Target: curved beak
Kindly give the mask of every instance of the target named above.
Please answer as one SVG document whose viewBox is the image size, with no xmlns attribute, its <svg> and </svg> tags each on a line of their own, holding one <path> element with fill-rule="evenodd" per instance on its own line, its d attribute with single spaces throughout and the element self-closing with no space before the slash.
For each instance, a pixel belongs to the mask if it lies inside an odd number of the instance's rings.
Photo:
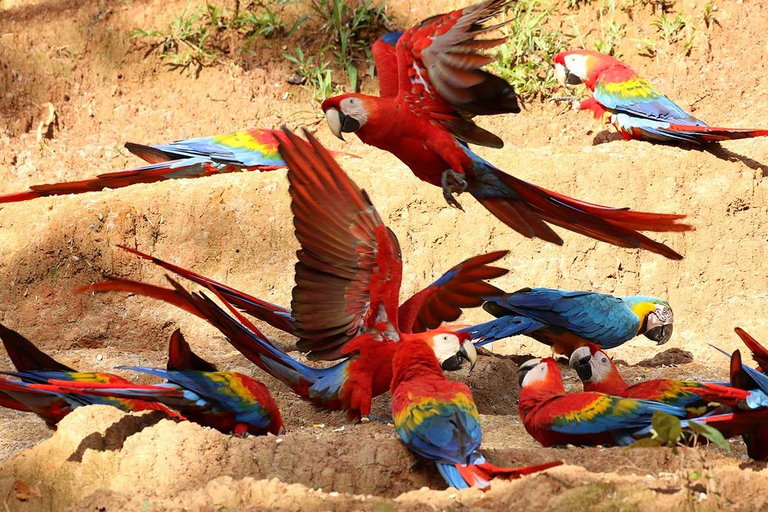
<svg viewBox="0 0 768 512">
<path fill-rule="evenodd" d="M 342 133 L 342 129 L 344 114 L 339 111 L 335 109 L 331 108 L 326 111 L 326 120 L 330 130 L 336 137 L 344 141 Z"/>
<path fill-rule="evenodd" d="M 554 72 L 557 80 L 562 86 L 569 85 L 579 85 L 583 83 L 581 79 L 576 75 L 570 72 L 570 70 L 565 66 L 559 63 L 556 63 Z"/>
<path fill-rule="evenodd" d="M 577 374 L 582 382 L 588 382 L 592 379 L 591 357 L 591 353 L 589 347 L 584 346 L 577 349 L 572 353 L 569 362 L 569 367 L 576 370 Z"/>
<path fill-rule="evenodd" d="M 528 372 L 541 362 L 543 360 L 540 358 L 535 358 L 527 361 L 519 366 L 518 373 L 519 374 L 518 379 L 519 384 L 521 387 L 524 379 Z"/>
<path fill-rule="evenodd" d="M 670 324 L 660 325 L 649 329 L 643 334 L 648 338 L 654 341 L 659 345 L 663 345 L 670 340 L 673 332 L 673 326 L 670 322 Z"/>
<path fill-rule="evenodd" d="M 477 360 L 477 353 L 474 345 L 471 341 L 467 340 L 462 343 L 462 345 L 458 352 L 444 361 L 441 366 L 444 371 L 454 371 L 459 370 L 462 366 L 462 360 L 468 361 L 470 365 L 470 372 L 474 367 Z"/>
</svg>

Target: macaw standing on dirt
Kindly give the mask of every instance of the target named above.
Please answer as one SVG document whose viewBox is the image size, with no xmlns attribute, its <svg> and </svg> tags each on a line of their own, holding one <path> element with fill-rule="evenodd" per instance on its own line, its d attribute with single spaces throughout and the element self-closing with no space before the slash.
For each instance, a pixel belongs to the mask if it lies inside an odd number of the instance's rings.
<svg viewBox="0 0 768 512">
<path fill-rule="evenodd" d="M 482 430 L 479 420 L 479 415 L 470 390 L 465 384 L 448 380 L 445 376 L 429 345 L 417 336 L 409 336 L 406 340 L 399 342 L 393 360 L 393 376 L 391 385 L 392 413 L 397 433 L 409 449 L 419 456 L 435 462 L 440 473 L 449 485 L 459 490 L 471 487 L 488 488 L 492 478 L 497 477 L 511 479 L 560 465 L 562 460 L 536 466 L 513 468 L 501 468 L 488 463 L 479 451 L 482 440 Z M 468 334 L 462 334 L 463 339 L 468 339 Z"/>
<path fill-rule="evenodd" d="M 661 345 L 667 342 L 672 336 L 674 316 L 668 301 L 650 296 L 616 297 L 602 293 L 541 288 L 525 288 L 512 293 L 495 297 L 489 297 L 482 307 L 498 319 L 467 329 L 480 346 L 511 336 L 523 334 L 552 347 L 555 353 L 570 356 L 574 350 L 591 342 L 605 349 L 614 348 L 641 334 Z"/>
<path fill-rule="evenodd" d="M 653 401 L 624 398 L 596 392 L 587 392 L 566 394 L 560 371 L 553 358 L 531 360 L 520 366 L 521 389 L 518 406 L 520 416 L 527 432 L 544 447 L 572 445 L 584 446 L 603 445 L 629 445 L 639 437 L 648 437 L 653 413 L 659 411 L 684 419 L 687 415 L 684 408 Z"/>
<path fill-rule="evenodd" d="M 71 182 L 37 185 L 24 192 L 0 195 L 0 204 L 27 200 L 42 197 L 98 191 L 106 188 L 115 189 L 141 183 L 151 183 L 173 179 L 202 177 L 217 174 L 246 171 L 270 171 L 286 167 L 279 153 L 275 130 L 265 129 L 250 129 L 229 134 L 180 140 L 169 144 L 151 146 L 128 142 L 125 146 L 127 150 L 150 164 L 132 169 L 101 174 L 95 178 Z M 354 156 L 344 153 L 334 153 L 338 155 Z"/>
<path fill-rule="evenodd" d="M 554 58 L 556 78 L 564 85 L 576 85 L 583 84 L 593 93 L 592 97 L 580 102 L 578 109 L 592 111 L 596 119 L 613 126 L 625 140 L 638 139 L 669 143 L 690 143 L 700 145 L 713 142 L 763 136 L 768 135 L 768 130 L 741 128 L 727 128 L 711 127 L 687 112 L 657 90 L 646 80 L 629 67 L 611 56 L 590 50 L 571 50 L 559 54 Z"/>
<path fill-rule="evenodd" d="M 526 237 L 536 237 L 560 245 L 564 242 L 547 223 L 556 225 L 621 247 L 646 249 L 673 259 L 682 259 L 681 255 L 661 243 L 652 240 L 638 231 L 686 231 L 693 228 L 677 222 L 685 215 L 645 213 L 591 204 L 555 193 L 505 173 L 469 150 L 466 143 L 496 148 L 504 146 L 500 138 L 475 124 L 470 118 L 474 116 L 520 112 L 513 88 L 505 81 L 481 69 L 493 59 L 477 52 L 500 45 L 505 38 L 482 40 L 476 37 L 495 28 L 482 25 L 504 9 L 507 0 L 487 0 L 460 10 L 427 19 L 404 32 L 385 35 L 372 47 L 379 75 L 381 97 L 346 94 L 327 99 L 322 104 L 330 130 L 343 141 L 343 133 L 355 132 L 362 142 L 392 153 L 408 166 L 418 178 L 442 188 L 445 199 L 451 206 L 461 207 L 452 194 L 467 191 L 497 218 Z"/>
<path fill-rule="evenodd" d="M 43 419 L 50 428 L 54 428 L 58 422 L 75 408 L 80 406 L 97 404 L 114 406 L 126 412 L 149 410 L 160 410 L 172 417 L 180 417 L 161 404 L 139 399 L 108 397 L 85 397 L 70 393 L 36 389 L 33 385 L 44 383 L 51 378 L 72 383 L 123 385 L 132 383 L 116 375 L 108 373 L 86 373 L 78 372 L 60 363 L 41 351 L 22 335 L 0 324 L 0 336 L 7 352 L 17 370 L 16 372 L 0 372 L 22 379 L 18 381 L 0 378 L 0 405 L 22 411 L 34 412 Z"/>
<path fill-rule="evenodd" d="M 188 420 L 226 433 L 260 435 L 272 434 L 279 435 L 285 431 L 278 406 L 265 385 L 241 373 L 219 371 L 211 364 L 194 354 L 178 329 L 173 334 L 170 341 L 168 366 L 167 370 L 123 365 L 120 369 L 133 370 L 166 379 L 166 384 L 148 385 L 106 383 L 97 385 L 82 382 L 70 383 L 52 378 L 44 385 L 32 386 L 42 389 L 89 396 L 114 397 L 122 399 L 143 400 L 159 403 L 178 411 Z"/>
<path fill-rule="evenodd" d="M 388 391 L 392 376 L 391 362 L 397 342 L 412 331 L 455 317 L 456 311 L 466 304 L 479 304 L 480 293 L 493 287 L 487 284 L 475 286 L 485 275 L 499 275 L 500 270 L 481 264 L 474 266 L 480 274 L 457 272 L 418 295 L 405 309 L 398 308 L 402 261 L 396 237 L 383 223 L 367 195 L 354 184 L 325 149 L 308 132 L 309 143 L 287 131 L 280 143 L 280 151 L 287 163 L 296 233 L 300 243 L 291 311 L 279 310 L 271 317 L 299 336 L 298 348 L 314 359 L 343 361 L 329 368 L 317 369 L 299 363 L 282 351 L 234 308 L 229 308 L 235 319 L 204 296 L 191 295 L 178 285 L 171 289 L 123 280 L 113 280 L 84 287 L 79 291 L 104 291 L 125 290 L 160 298 L 206 319 L 219 329 L 237 349 L 257 365 L 286 384 L 301 397 L 323 407 L 346 410 L 351 418 L 369 418 L 372 398 Z M 477 356 L 470 341 L 458 345 L 456 336 L 436 336 L 429 337 L 434 352 L 446 369 L 457 369 L 463 357 L 473 365 Z M 193 279 L 207 286 L 227 305 L 232 296 L 239 307 L 262 303 L 253 310 L 258 318 L 264 302 L 198 276 Z M 440 295 L 444 290 L 466 292 L 467 296 Z M 494 261 L 502 256 L 498 252 L 486 261 Z M 469 277 L 464 286 L 458 276 Z M 401 313 L 406 324 L 400 326 Z"/>
<path fill-rule="evenodd" d="M 735 407 L 744 406 L 753 409 L 768 407 L 768 397 L 756 386 L 748 390 L 713 383 L 667 379 L 656 379 L 643 381 L 630 386 L 621 375 L 614 363 L 601 348 L 592 342 L 575 350 L 570 357 L 569 366 L 575 369 L 585 392 L 598 392 L 621 397 L 656 401 L 696 411 L 700 416 L 702 407 L 708 411 L 719 409 L 720 405 Z"/>
</svg>

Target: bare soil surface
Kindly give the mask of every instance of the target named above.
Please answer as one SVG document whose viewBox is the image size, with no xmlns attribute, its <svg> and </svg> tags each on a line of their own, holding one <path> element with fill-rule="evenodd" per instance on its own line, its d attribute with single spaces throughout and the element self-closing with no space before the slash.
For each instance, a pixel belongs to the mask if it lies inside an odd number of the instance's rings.
<svg viewBox="0 0 768 512">
<path fill-rule="evenodd" d="M 515 482 L 495 482 L 490 492 L 448 490 L 430 464 L 417 465 L 388 425 L 348 425 L 342 413 L 316 411 L 252 366 L 205 323 L 171 307 L 141 297 L 73 295 L 72 289 L 113 274 L 163 284 L 165 274 L 114 246 L 130 245 L 278 304 L 289 304 L 296 248 L 283 170 L 177 181 L 0 206 L 0 322 L 21 332 L 62 362 L 83 370 L 109 370 L 121 364 L 164 365 L 169 335 L 179 326 L 196 351 L 223 369 L 247 372 L 264 381 L 274 393 L 290 431 L 285 436 L 241 439 L 151 415 L 129 416 L 107 407 L 90 407 L 72 413 L 53 434 L 35 416 L 0 410 L 0 494 L 9 510 L 217 510 L 221 507 L 248 510 L 530 510 L 710 510 L 759 508 L 768 492 L 765 465 L 746 461 L 741 441 L 733 441 L 732 455 L 709 450 L 542 449 L 524 432 L 516 412 L 518 355 L 548 356 L 550 349 L 525 338 L 497 343 L 472 372 L 453 375 L 470 384 L 483 417 L 486 455 L 495 464 L 521 465 L 562 458 L 567 465 Z M 123 149 L 124 142 L 157 143 L 254 127 L 309 126 L 329 147 L 363 156 L 341 164 L 371 196 L 381 215 L 400 238 L 405 261 L 404 298 L 468 256 L 501 248 L 512 251 L 503 262 L 512 271 L 495 283 L 511 291 L 528 285 L 667 297 L 675 311 L 675 335 L 663 348 L 641 337 L 611 352 L 629 381 L 660 377 L 726 379 L 727 363 L 707 342 L 730 350 L 741 346 L 732 329 L 740 325 L 759 340 L 768 340 L 766 276 L 768 272 L 768 139 L 737 141 L 703 151 L 617 140 L 586 113 L 577 114 L 548 103 L 530 103 L 522 114 L 479 121 L 507 141 L 505 149 L 479 152 L 501 168 L 552 190 L 597 203 L 651 211 L 687 213 L 696 232 L 654 235 L 686 256 L 682 262 L 613 247 L 562 231 L 563 248 L 519 237 L 468 198 L 460 197 L 465 213 L 446 207 L 438 189 L 419 182 L 401 162 L 348 136 L 347 145 L 331 137 L 309 91 L 285 83 L 293 73 L 274 40 L 256 41 L 253 54 L 232 56 L 223 64 L 201 70 L 199 76 L 172 71 L 129 34 L 133 28 L 163 28 L 187 3 L 181 0 L 147 1 L 6 0 L 0 3 L 0 193 L 20 191 L 33 184 L 80 179 L 141 164 Z M 688 56 L 677 50 L 650 59 L 638 55 L 639 40 L 651 34 L 651 6 L 616 15 L 629 27 L 621 45 L 623 58 L 680 104 L 714 126 L 766 126 L 768 4 L 759 0 L 723 0 L 717 4 L 718 21 Z M 402 25 L 464 4 L 456 1 L 418 2 L 393 0 L 387 10 Z M 574 22 L 587 40 L 600 32 L 594 4 L 554 19 L 567 33 Z M 35 131 L 48 114 L 47 102 L 54 106 L 58 124 L 40 145 Z M 692 0 L 678 6 L 692 17 L 700 15 L 707 2 Z M 376 399 L 374 414 L 389 417 L 388 396 Z M 292 351 L 292 338 L 265 328 L 276 341 Z M 488 319 L 479 309 L 461 319 L 467 323 Z M 576 376 L 563 367 L 568 388 L 578 389 Z M 376 91 L 371 77 L 363 76 L 363 90 Z M 297 35 L 303 42 L 312 38 L 311 26 Z M 11 369 L 10 360 L 0 356 L 0 369 Z"/>
</svg>

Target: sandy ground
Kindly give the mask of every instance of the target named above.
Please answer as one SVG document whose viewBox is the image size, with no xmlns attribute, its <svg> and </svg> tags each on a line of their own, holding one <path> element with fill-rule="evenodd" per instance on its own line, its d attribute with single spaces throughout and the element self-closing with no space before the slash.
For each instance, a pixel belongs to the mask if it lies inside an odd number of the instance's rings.
<svg viewBox="0 0 768 512">
<path fill-rule="evenodd" d="M 173 510 L 186 503 L 198 508 L 325 510 L 451 508 L 593 508 L 602 500 L 608 509 L 750 508 L 764 483 L 763 466 L 745 463 L 739 441 L 731 455 L 685 450 L 679 457 L 662 450 L 637 455 L 621 450 L 542 450 L 523 432 L 516 415 L 516 358 L 484 357 L 471 376 L 457 375 L 470 383 L 482 413 L 489 459 L 511 465 L 562 457 L 569 465 L 518 483 L 502 484 L 489 494 L 414 491 L 422 486 L 445 487 L 430 467 L 409 468 L 413 460 L 385 426 L 347 426 L 342 414 L 315 411 L 253 368 L 207 324 L 171 307 L 137 297 L 72 295 L 71 289 L 111 274 L 162 283 L 163 273 L 115 248 L 118 243 L 133 246 L 278 304 L 289 304 L 296 244 L 293 234 L 284 172 L 274 171 L 157 184 L 1 206 L 0 223 L 0 322 L 24 334 L 64 363 L 85 370 L 106 370 L 121 364 L 164 365 L 168 336 L 179 326 L 195 349 L 224 369 L 244 371 L 264 380 L 275 393 L 290 432 L 278 446 L 274 438 L 236 440 L 198 427 L 145 418 L 135 419 L 101 408 L 73 413 L 52 439 L 20 454 L 0 468 L 6 505 L 12 509 L 47 509 L 78 505 L 77 509 Z M 446 207 L 438 189 L 419 182 L 400 162 L 351 138 L 346 146 L 329 134 L 307 91 L 284 83 L 292 73 L 272 41 L 258 42 L 255 53 L 203 71 L 198 78 L 171 71 L 127 35 L 135 27 L 162 27 L 185 2 L 51 0 L 35 2 L 6 0 L 0 17 L 0 192 L 17 192 L 32 184 L 79 179 L 140 164 L 121 147 L 125 141 L 155 143 L 232 131 L 246 127 L 309 126 L 329 147 L 357 153 L 362 160 L 345 159 L 341 165 L 370 193 L 380 213 L 400 238 L 405 261 L 404 298 L 471 254 L 500 249 L 512 251 L 502 263 L 512 271 L 494 284 L 512 290 L 528 285 L 593 290 L 621 295 L 646 294 L 667 297 L 675 310 L 675 335 L 663 349 L 684 349 L 693 355 L 694 363 L 667 366 L 622 366 L 630 379 L 666 376 L 721 379 L 727 374 L 723 358 L 705 344 L 712 341 L 729 350 L 740 346 L 732 328 L 741 326 L 760 340 L 768 340 L 766 275 L 768 271 L 767 199 L 768 139 L 730 142 L 708 152 L 617 140 L 605 134 L 587 113 L 577 114 L 549 104 L 533 103 L 520 115 L 480 121 L 507 141 L 505 150 L 480 152 L 499 167 L 552 190 L 594 202 L 651 211 L 687 213 L 696 232 L 655 236 L 686 256 L 682 262 L 617 248 L 565 232 L 563 248 L 519 237 L 466 197 L 464 213 Z M 718 22 L 688 58 L 676 52 L 650 59 L 637 56 L 637 40 L 650 34 L 651 8 L 618 14 L 629 27 L 622 48 L 624 57 L 667 94 L 713 125 L 764 126 L 768 99 L 764 53 L 768 50 L 768 5 L 756 0 L 718 2 Z M 4 460 L 52 435 L 37 418 L 4 410 L 0 412 L 0 459 Z M 388 10 L 403 24 L 464 3 L 422 2 L 390 1 Z M 660 349 L 642 337 L 611 353 L 630 365 L 652 358 Z M 547 355 L 549 349 L 525 338 L 494 345 L 496 354 Z M 59 125 L 41 147 L 34 132 L 46 114 L 45 102 L 54 104 Z M 588 33 L 596 18 L 595 6 L 558 17 L 565 31 L 572 17 Z M 680 6 L 692 18 L 700 14 L 706 2 L 696 0 Z M 264 329 L 288 349 L 293 342 L 287 335 Z M 375 405 L 377 415 L 387 416 L 388 400 L 382 396 Z M 486 320 L 483 311 L 470 311 L 462 322 Z M 316 458 L 298 456 L 311 447 Z"/>
</svg>

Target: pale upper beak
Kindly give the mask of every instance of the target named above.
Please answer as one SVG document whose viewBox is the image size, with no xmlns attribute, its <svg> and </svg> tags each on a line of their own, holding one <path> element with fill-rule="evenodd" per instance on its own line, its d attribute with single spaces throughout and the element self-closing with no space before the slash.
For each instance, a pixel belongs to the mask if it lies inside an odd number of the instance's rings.
<svg viewBox="0 0 768 512">
<path fill-rule="evenodd" d="M 520 365 L 518 369 L 519 379 L 519 385 L 522 386 L 523 381 L 528 372 L 538 365 L 542 360 L 541 358 L 534 358 L 527 361 Z"/>
<path fill-rule="evenodd" d="M 331 108 L 326 111 L 326 120 L 330 130 L 335 136 L 344 141 L 342 133 L 342 116 L 341 112 L 335 109 Z"/>
<path fill-rule="evenodd" d="M 583 80 L 575 74 L 570 71 L 567 67 L 557 62 L 554 67 L 555 67 L 555 76 L 558 81 L 562 86 L 569 85 L 579 85 L 583 83 Z"/>
</svg>

